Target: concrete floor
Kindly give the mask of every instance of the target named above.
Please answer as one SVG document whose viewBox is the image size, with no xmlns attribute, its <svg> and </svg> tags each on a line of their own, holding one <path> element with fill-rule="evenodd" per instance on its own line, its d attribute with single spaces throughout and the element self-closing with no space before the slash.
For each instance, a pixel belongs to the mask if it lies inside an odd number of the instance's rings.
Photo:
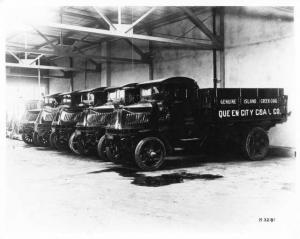
<svg viewBox="0 0 300 239">
<path fill-rule="evenodd" d="M 168 162 L 164 170 L 153 172 L 142 173 L 106 162 L 98 161 L 96 157 L 81 157 L 74 155 L 67 151 L 61 152 L 47 148 L 33 147 L 27 145 L 21 141 L 7 139 L 7 211 L 6 218 L 8 235 L 19 237 L 27 234 L 60 235 L 89 235 L 88 238 L 99 233 L 149 233 L 171 234 L 175 235 L 201 233 L 226 235 L 231 233 L 241 239 L 241 235 L 266 234 L 283 235 L 287 239 L 292 234 L 294 222 L 292 217 L 295 189 L 295 157 L 268 157 L 265 161 L 255 162 L 248 162 L 233 156 L 220 156 L 210 157 L 204 156 L 190 157 L 184 160 L 180 157 Z M 275 222 L 259 222 L 259 218 L 275 218 Z"/>
</svg>

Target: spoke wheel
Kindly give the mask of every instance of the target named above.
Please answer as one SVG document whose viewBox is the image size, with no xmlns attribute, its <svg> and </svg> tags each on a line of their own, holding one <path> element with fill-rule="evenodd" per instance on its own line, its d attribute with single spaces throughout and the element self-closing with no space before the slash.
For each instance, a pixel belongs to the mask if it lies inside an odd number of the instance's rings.
<svg viewBox="0 0 300 239">
<path fill-rule="evenodd" d="M 269 147 L 269 139 L 267 133 L 263 129 L 259 127 L 255 127 L 250 130 L 246 136 L 243 142 L 242 147 L 243 152 L 247 159 L 252 160 L 262 160 L 267 155 Z"/>
<path fill-rule="evenodd" d="M 155 137 L 148 137 L 140 141 L 136 147 L 135 152 L 135 161 L 139 168 L 146 171 L 151 171 L 156 170 L 161 167 L 165 160 L 166 152 L 166 150 L 164 144 L 159 138 Z"/>
<path fill-rule="evenodd" d="M 31 135 L 23 133 L 22 135 L 22 139 L 25 143 L 30 144 L 34 143 L 33 142 L 33 137 Z"/>
<path fill-rule="evenodd" d="M 106 161 L 108 161 L 108 155 L 110 155 L 111 158 L 113 156 L 111 155 L 110 154 L 111 153 L 107 151 L 110 151 L 107 144 L 106 143 L 105 135 L 103 135 L 100 139 L 97 146 L 97 153 L 100 159 Z M 111 161 L 115 161 L 112 159 L 114 158 L 110 159 Z"/>
<path fill-rule="evenodd" d="M 78 136 L 75 135 L 75 132 L 73 132 L 68 142 L 70 150 L 76 154 L 81 155 L 86 155 L 90 152 L 89 151 L 86 147 L 83 141 L 82 137 Z"/>
<path fill-rule="evenodd" d="M 49 140 L 47 136 L 38 136 L 37 138 L 37 142 L 39 146 L 48 147 L 49 145 Z"/>
<path fill-rule="evenodd" d="M 50 145 L 55 148 L 59 150 L 63 148 L 63 144 L 62 146 L 61 142 L 59 142 L 58 134 L 55 132 L 54 132 L 50 134 Z"/>
</svg>

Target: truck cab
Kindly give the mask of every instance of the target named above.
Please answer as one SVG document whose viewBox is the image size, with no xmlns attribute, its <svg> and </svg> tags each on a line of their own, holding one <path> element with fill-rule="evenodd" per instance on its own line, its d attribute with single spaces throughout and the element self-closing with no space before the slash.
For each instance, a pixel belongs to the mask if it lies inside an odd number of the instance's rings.
<svg viewBox="0 0 300 239">
<path fill-rule="evenodd" d="M 60 105 L 62 105 L 63 95 L 62 97 L 61 93 L 55 93 L 57 94 L 53 94 L 45 96 L 44 95 L 44 100 L 42 109 L 39 114 L 35 122 L 34 127 L 33 141 L 36 146 L 49 146 L 49 139 L 51 131 L 51 125 L 53 120 L 59 109 Z"/>
<path fill-rule="evenodd" d="M 69 146 L 74 153 L 79 154 L 85 154 L 96 148 L 99 141 L 105 132 L 105 126 L 112 116 L 113 111 L 117 108 L 123 107 L 124 105 L 131 104 L 137 101 L 139 97 L 139 92 L 136 86 L 136 83 L 130 83 L 132 84 L 127 84 L 121 87 L 109 87 L 104 90 L 103 95 L 106 94 L 106 103 L 96 105 L 88 109 L 83 117 L 79 121 L 76 125 L 76 129 L 74 133 L 71 137 L 69 142 Z"/>
<path fill-rule="evenodd" d="M 116 162 L 125 149 L 130 156 L 132 151 L 137 145 L 140 140 L 146 137 L 154 137 L 161 141 L 165 141 L 167 146 L 164 150 L 171 150 L 172 146 L 176 144 L 180 139 L 193 138 L 197 134 L 199 126 L 197 123 L 199 102 L 198 97 L 198 85 L 193 79 L 185 77 L 172 77 L 141 83 L 138 85 L 140 90 L 140 100 L 137 104 L 128 105 L 114 111 L 114 115 L 108 123 L 106 127 L 106 135 L 103 145 L 98 145 L 100 150 L 102 146 L 103 154 L 109 155 L 109 159 Z M 108 142 L 109 147 L 106 146 Z"/>
<path fill-rule="evenodd" d="M 68 141 L 71 135 L 75 129 L 76 124 L 84 110 L 92 105 L 93 101 L 89 98 L 89 94 L 92 89 L 85 89 L 87 90 L 76 91 L 63 93 L 62 103 L 54 118 L 51 125 L 50 144 L 53 147 L 60 149 L 65 147 L 68 145 Z"/>
</svg>

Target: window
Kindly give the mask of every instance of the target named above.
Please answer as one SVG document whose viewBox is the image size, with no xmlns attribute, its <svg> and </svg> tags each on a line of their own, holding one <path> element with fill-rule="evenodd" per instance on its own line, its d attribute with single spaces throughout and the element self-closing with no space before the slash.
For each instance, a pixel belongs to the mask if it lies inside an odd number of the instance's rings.
<svg viewBox="0 0 300 239">
<path fill-rule="evenodd" d="M 188 93 L 186 88 L 176 88 L 174 91 L 174 99 L 177 100 L 186 100 L 187 98 Z"/>
<path fill-rule="evenodd" d="M 108 100 L 111 101 L 115 100 L 117 97 L 117 91 L 113 91 L 115 92 L 109 92 L 108 95 Z"/>
</svg>

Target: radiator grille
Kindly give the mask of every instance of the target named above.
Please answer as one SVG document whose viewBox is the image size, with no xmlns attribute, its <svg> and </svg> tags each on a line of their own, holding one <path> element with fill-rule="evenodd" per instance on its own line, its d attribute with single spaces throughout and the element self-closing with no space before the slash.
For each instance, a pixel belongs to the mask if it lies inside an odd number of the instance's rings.
<svg viewBox="0 0 300 239">
<path fill-rule="evenodd" d="M 127 111 L 124 116 L 124 126 L 134 126 L 149 123 L 150 119 L 150 112 L 147 112 L 135 113 Z"/>
<path fill-rule="evenodd" d="M 74 122 L 78 121 L 78 120 L 82 114 L 82 112 L 67 112 L 63 111 L 61 114 L 61 120 L 67 122 Z"/>
<path fill-rule="evenodd" d="M 102 111 L 101 113 L 97 112 L 98 113 L 95 113 L 87 115 L 87 120 L 88 124 L 98 124 L 105 125 L 110 121 L 111 121 L 113 116 L 113 112 L 103 113 Z"/>
</svg>

